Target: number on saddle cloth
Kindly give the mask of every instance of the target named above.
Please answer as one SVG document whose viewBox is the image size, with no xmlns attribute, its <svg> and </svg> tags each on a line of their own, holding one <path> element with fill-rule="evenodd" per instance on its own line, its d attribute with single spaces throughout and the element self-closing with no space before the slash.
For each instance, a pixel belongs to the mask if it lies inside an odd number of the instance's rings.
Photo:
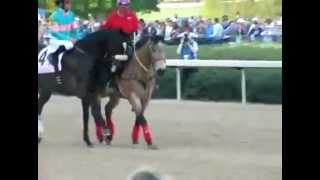
<svg viewBox="0 0 320 180">
<path fill-rule="evenodd" d="M 42 65 L 44 64 L 46 56 L 47 56 L 47 52 L 49 51 L 45 50 L 42 54 L 41 53 L 38 61 L 40 62 L 41 66 Z"/>
<path fill-rule="evenodd" d="M 49 57 L 52 53 L 56 52 L 57 48 L 54 48 L 50 46 L 47 46 L 40 51 L 38 55 L 38 74 L 53 73 L 55 72 L 54 67 L 50 61 Z M 59 55 L 59 59 L 58 66 L 59 71 L 61 71 L 61 60 L 64 53 L 62 53 Z"/>
</svg>

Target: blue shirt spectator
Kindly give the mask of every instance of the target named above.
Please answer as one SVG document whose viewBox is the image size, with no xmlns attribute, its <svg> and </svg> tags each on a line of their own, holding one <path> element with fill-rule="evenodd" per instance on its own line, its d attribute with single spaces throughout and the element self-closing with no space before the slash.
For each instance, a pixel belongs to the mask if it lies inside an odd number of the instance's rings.
<svg viewBox="0 0 320 180">
<path fill-rule="evenodd" d="M 42 19 L 45 19 L 45 10 L 41 8 L 38 8 L 38 17 Z"/>
<path fill-rule="evenodd" d="M 209 40 L 210 39 L 213 37 L 214 29 L 212 24 L 210 23 L 209 22 L 205 28 L 204 27 L 204 31 L 203 35 L 204 33 L 204 38 Z"/>
<path fill-rule="evenodd" d="M 198 46 L 197 42 L 192 39 L 189 33 L 185 33 L 184 37 L 182 38 L 177 50 L 177 52 L 179 55 L 180 59 L 188 60 L 197 59 Z"/>
</svg>

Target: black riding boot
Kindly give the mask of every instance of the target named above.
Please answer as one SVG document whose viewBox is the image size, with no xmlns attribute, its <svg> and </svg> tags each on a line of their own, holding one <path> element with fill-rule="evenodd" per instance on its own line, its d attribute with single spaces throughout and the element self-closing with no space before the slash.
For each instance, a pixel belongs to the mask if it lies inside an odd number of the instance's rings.
<svg viewBox="0 0 320 180">
<path fill-rule="evenodd" d="M 128 43 L 127 41 L 127 48 L 125 53 L 128 55 L 128 59 L 129 61 L 132 57 L 134 53 L 134 46 L 133 41 L 129 41 Z"/>
<path fill-rule="evenodd" d="M 130 60 L 131 59 L 132 59 L 134 53 L 134 49 L 133 45 L 134 46 L 132 41 L 128 41 L 127 43 L 126 41 L 126 48 L 124 52 L 122 53 L 125 55 L 127 55 L 128 59 L 129 60 L 123 61 L 119 61 L 114 59 L 110 60 L 112 61 L 111 69 L 111 72 L 115 74 L 121 74 L 123 70 L 126 65 Z"/>
<path fill-rule="evenodd" d="M 60 77 L 58 66 L 59 61 L 58 57 L 60 53 L 64 52 L 67 49 L 63 46 L 58 46 L 60 47 L 56 50 L 57 51 L 53 53 L 51 57 L 51 63 L 53 64 L 55 72 L 56 78 L 58 84 L 62 84 L 61 75 Z"/>
</svg>

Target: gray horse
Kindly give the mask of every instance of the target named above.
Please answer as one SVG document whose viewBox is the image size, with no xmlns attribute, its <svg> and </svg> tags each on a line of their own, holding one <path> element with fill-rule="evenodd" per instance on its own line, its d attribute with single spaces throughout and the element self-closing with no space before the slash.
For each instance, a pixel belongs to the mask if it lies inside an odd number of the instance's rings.
<svg viewBox="0 0 320 180">
<path fill-rule="evenodd" d="M 164 47 L 162 43 L 162 38 L 158 36 L 153 36 L 145 39 L 136 49 L 133 57 L 125 67 L 121 74 L 115 76 L 115 81 L 119 91 L 108 92 L 103 89 L 98 89 L 96 92 L 100 98 L 109 96 L 109 101 L 105 106 L 106 123 L 112 138 L 114 134 L 114 125 L 111 117 L 113 109 L 118 105 L 120 98 L 127 99 L 131 105 L 133 110 L 136 115 L 136 118 L 132 133 L 132 143 L 137 145 L 140 131 L 141 128 L 143 131 L 144 138 L 149 148 L 154 149 L 158 148 L 152 143 L 151 132 L 147 122 L 144 116 L 144 113 L 153 93 L 156 81 L 156 75 L 162 75 L 166 67 L 166 59 Z M 83 122 L 88 122 L 88 114 L 89 104 L 84 102 L 83 103 L 83 111 L 85 120 Z M 96 132 L 97 138 L 101 141 L 102 137 L 101 130 L 102 132 L 101 126 L 96 122 Z M 88 130 L 88 123 L 83 125 Z M 88 131 L 86 133 L 87 139 L 89 139 Z"/>
</svg>

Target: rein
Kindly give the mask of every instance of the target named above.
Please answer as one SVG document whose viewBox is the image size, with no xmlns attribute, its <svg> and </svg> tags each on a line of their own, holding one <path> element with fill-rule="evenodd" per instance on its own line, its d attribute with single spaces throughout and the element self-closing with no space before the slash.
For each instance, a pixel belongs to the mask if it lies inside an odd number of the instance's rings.
<svg viewBox="0 0 320 180">
<path fill-rule="evenodd" d="M 75 46 L 75 50 L 76 50 L 83 54 L 87 54 L 86 53 L 84 50 L 77 46 Z"/>
<path fill-rule="evenodd" d="M 150 75 L 151 79 L 153 76 L 151 70 L 146 67 L 142 62 L 138 56 L 136 52 L 136 49 L 134 45 L 134 55 L 139 65 L 146 73 Z M 147 47 L 150 49 L 151 49 L 151 47 Z M 151 65 L 152 67 L 152 62 Z"/>
<path fill-rule="evenodd" d="M 148 77 L 147 80 L 142 80 L 142 81 L 146 82 L 151 80 L 155 78 L 154 73 L 151 72 L 153 71 L 149 69 L 143 64 L 136 51 L 136 49 L 134 46 L 134 55 L 136 60 L 138 64 L 143 70 L 144 71 L 146 72 Z M 121 79 L 128 80 L 135 80 L 140 82 L 141 80 L 140 78 L 137 78 L 135 74 L 133 74 L 129 77 L 125 77 L 121 76 L 120 75 Z"/>
<path fill-rule="evenodd" d="M 145 72 L 150 73 L 150 70 L 149 72 L 148 68 L 145 67 L 145 64 L 144 66 L 137 54 L 135 48 L 134 50 L 134 54 L 137 61 L 140 66 Z"/>
</svg>

